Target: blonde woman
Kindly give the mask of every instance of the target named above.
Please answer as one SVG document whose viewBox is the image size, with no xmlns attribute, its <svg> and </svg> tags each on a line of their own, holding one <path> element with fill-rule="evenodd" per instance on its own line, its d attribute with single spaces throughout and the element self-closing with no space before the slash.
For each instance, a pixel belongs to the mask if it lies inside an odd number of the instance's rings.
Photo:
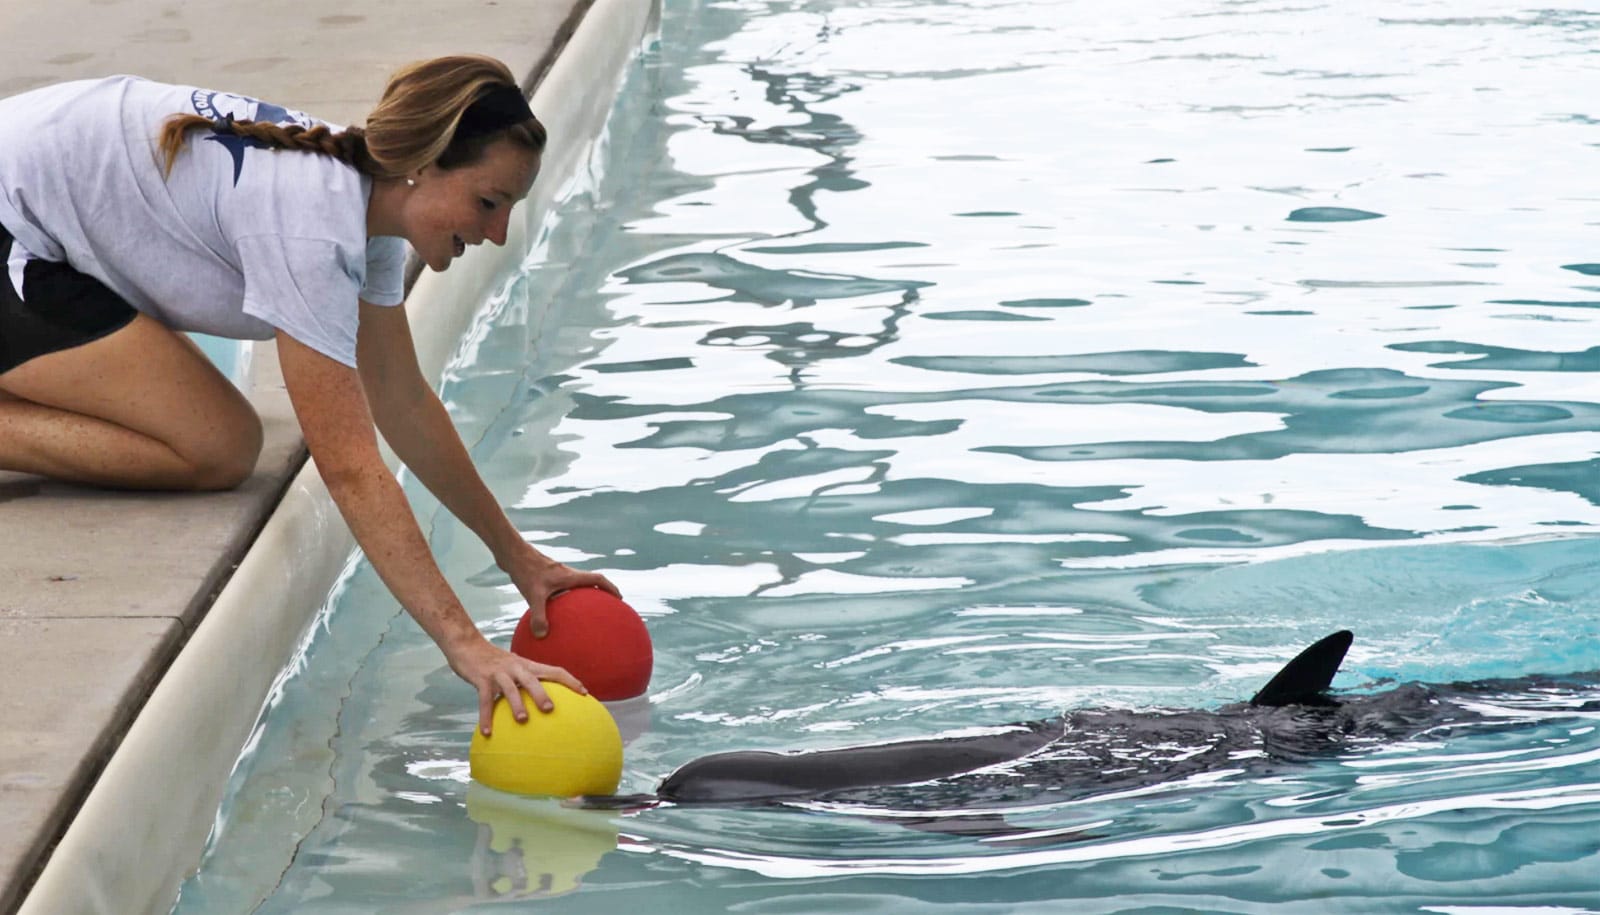
<svg viewBox="0 0 1600 915">
<path fill-rule="evenodd" d="M 340 129 L 293 111 L 246 97 L 122 76 L 44 87 L 0 102 L 0 468 L 104 487 L 188 490 L 233 488 L 251 473 L 262 443 L 261 425 L 251 406 L 181 332 L 276 341 L 286 387 L 309 450 L 335 501 L 378 574 L 479 697 L 480 727 L 488 734 L 493 702 L 505 695 L 520 720 L 527 715 L 518 686 L 548 709 L 540 677 L 583 689 L 566 671 L 528 661 L 495 647 L 481 634 L 443 577 L 399 485 L 380 458 L 375 429 L 433 494 L 482 539 L 541 620 L 545 599 L 559 590 L 586 584 L 616 590 L 604 577 L 562 566 L 526 544 L 482 481 L 444 408 L 419 371 L 402 299 L 406 244 L 434 270 L 443 271 L 471 245 L 505 242 L 510 210 L 530 191 L 546 136 L 506 66 L 490 58 L 460 55 L 413 64 L 394 75 L 363 128 Z"/>
</svg>

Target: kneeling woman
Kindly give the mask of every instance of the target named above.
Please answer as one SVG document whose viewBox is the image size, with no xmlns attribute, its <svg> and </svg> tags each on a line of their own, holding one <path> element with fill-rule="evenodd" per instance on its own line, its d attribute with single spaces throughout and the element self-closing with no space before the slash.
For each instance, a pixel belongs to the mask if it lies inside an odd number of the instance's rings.
<svg viewBox="0 0 1600 915">
<path fill-rule="evenodd" d="M 443 577 L 399 485 L 380 457 L 374 427 L 427 487 L 484 541 L 540 618 L 549 594 L 583 584 L 615 590 L 603 577 L 557 564 L 526 544 L 482 481 L 444 408 L 419 371 L 402 299 L 406 244 L 434 270 L 442 271 L 471 244 L 504 244 L 511 208 L 527 194 L 538 170 L 546 135 L 504 64 L 470 55 L 421 62 L 395 74 L 363 128 L 342 129 L 256 99 L 123 77 L 59 84 L 0 100 L 0 336 L 0 468 L 111 488 L 214 489 L 234 487 L 251 473 L 262 443 L 261 423 L 248 403 L 181 332 L 276 340 L 284 381 L 306 443 L 330 492 L 380 577 L 479 695 L 480 725 L 487 732 L 493 700 L 504 694 L 523 718 L 519 685 L 546 707 L 540 676 L 582 689 L 568 673 L 499 650 L 481 634 Z"/>
</svg>

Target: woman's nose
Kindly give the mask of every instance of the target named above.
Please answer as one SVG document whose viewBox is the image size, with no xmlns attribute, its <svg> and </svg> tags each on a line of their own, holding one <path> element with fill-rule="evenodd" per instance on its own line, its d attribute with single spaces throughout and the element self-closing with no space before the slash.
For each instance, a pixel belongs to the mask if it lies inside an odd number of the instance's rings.
<svg viewBox="0 0 1600 915">
<path fill-rule="evenodd" d="M 491 215 L 485 230 L 484 237 L 498 246 L 504 246 L 507 239 L 510 211 L 509 206 L 499 209 Z"/>
</svg>

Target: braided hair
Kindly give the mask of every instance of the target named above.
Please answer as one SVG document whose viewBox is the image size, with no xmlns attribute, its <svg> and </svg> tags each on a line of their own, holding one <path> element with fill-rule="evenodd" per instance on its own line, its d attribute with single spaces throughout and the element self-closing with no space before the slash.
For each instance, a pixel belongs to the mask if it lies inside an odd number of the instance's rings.
<svg viewBox="0 0 1600 915">
<path fill-rule="evenodd" d="M 431 164 L 444 170 L 474 163 L 491 143 L 506 137 L 535 152 L 542 152 L 548 139 L 544 126 L 531 114 L 492 130 L 460 130 L 463 115 L 476 103 L 516 88 L 516 82 L 504 63 L 483 55 L 460 55 L 432 59 L 406 66 L 391 77 L 379 102 L 367 118 L 366 127 L 349 127 L 337 132 L 325 125 L 309 127 L 227 118 L 215 119 L 193 114 L 175 114 L 165 121 L 158 141 L 165 173 L 169 175 L 191 131 L 203 128 L 254 140 L 269 148 L 310 152 L 330 156 L 372 177 L 399 177 Z"/>
</svg>

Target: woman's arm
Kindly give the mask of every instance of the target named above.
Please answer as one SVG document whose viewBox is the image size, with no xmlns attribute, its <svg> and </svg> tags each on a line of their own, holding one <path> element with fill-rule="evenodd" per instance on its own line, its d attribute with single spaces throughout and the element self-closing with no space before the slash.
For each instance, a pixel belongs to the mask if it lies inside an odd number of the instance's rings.
<svg viewBox="0 0 1600 915">
<path fill-rule="evenodd" d="M 396 455 L 439 500 L 490 548 L 497 566 L 508 574 L 533 610 L 530 620 L 535 635 L 542 637 L 546 632 L 545 601 L 553 594 L 572 587 L 597 586 L 616 594 L 618 589 L 600 574 L 574 570 L 543 555 L 523 539 L 477 471 L 445 407 L 419 370 L 405 309 L 362 303 L 356 355 L 369 406 L 377 426 Z"/>
<path fill-rule="evenodd" d="M 377 573 L 400 603 L 439 646 L 453 670 L 479 692 L 480 728 L 488 734 L 495 698 L 506 696 L 519 720 L 526 720 L 526 711 L 518 687 L 527 691 L 544 710 L 551 705 L 538 679 L 550 679 L 581 691 L 583 687 L 565 670 L 531 662 L 494 646 L 483 636 L 452 591 L 438 567 L 400 485 L 381 458 L 360 374 L 281 333 L 276 336 L 282 371 L 306 444 L 330 493 Z"/>
</svg>

